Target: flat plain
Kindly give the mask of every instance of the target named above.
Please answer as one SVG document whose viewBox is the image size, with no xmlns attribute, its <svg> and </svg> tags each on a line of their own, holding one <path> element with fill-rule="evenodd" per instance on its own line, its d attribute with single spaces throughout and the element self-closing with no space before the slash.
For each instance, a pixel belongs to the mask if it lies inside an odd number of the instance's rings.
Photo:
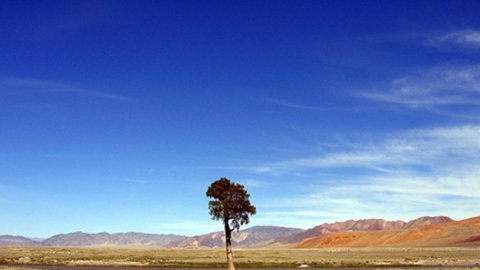
<svg viewBox="0 0 480 270">
<path fill-rule="evenodd" d="M 480 267 L 480 247 L 472 248 L 459 247 L 455 248 L 375 248 L 311 249 L 240 249 L 234 250 L 234 257 L 237 268 L 296 268 L 303 264 L 309 267 L 378 267 L 421 266 L 454 267 Z M 5 265 L 82 266 L 118 266 L 195 268 L 199 267 L 210 268 L 225 267 L 225 255 L 223 249 L 160 249 L 138 248 L 73 248 L 33 247 L 1 247 L 0 252 L 0 264 Z"/>
</svg>

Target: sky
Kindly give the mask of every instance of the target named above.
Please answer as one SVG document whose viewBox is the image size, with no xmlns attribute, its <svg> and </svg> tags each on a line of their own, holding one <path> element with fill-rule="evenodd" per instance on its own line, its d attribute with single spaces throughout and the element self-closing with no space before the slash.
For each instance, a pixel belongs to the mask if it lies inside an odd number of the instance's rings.
<svg viewBox="0 0 480 270">
<path fill-rule="evenodd" d="M 2 1 L 0 6 L 0 172 L 0 234 L 43 237 L 76 231 L 113 233 L 129 231 L 193 235 L 222 230 L 222 223 L 210 219 L 205 191 L 212 182 L 223 176 L 244 185 L 258 211 L 248 226 L 271 225 L 309 228 L 322 223 L 367 218 L 409 220 L 422 216 L 442 215 L 462 219 L 480 215 L 480 19 L 480 3 L 475 1 L 127 1 Z"/>
</svg>

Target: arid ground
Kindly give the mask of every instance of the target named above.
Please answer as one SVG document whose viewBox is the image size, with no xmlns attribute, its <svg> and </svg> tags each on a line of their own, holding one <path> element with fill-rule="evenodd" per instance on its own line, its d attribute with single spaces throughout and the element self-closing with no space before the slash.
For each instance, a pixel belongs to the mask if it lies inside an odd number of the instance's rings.
<svg viewBox="0 0 480 270">
<path fill-rule="evenodd" d="M 428 266 L 473 267 L 478 268 L 480 264 L 480 248 L 465 248 L 404 248 L 318 249 L 238 249 L 234 251 L 236 265 L 240 268 L 295 268 L 305 264 L 311 267 L 359 267 L 382 266 Z M 151 267 L 224 267 L 225 263 L 225 255 L 223 249 L 130 249 L 108 248 L 61 248 L 39 247 L 5 247 L 0 249 L 0 265 L 61 265 L 84 266 L 128 266 Z"/>
</svg>

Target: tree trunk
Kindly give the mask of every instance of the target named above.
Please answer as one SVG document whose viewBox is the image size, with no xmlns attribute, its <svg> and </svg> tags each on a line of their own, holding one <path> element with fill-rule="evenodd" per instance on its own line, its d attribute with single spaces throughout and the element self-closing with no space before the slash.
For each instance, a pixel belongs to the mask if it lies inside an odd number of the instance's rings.
<svg viewBox="0 0 480 270">
<path fill-rule="evenodd" d="M 235 269 L 233 261 L 232 244 L 231 243 L 231 230 L 228 223 L 228 219 L 224 221 L 225 227 L 226 246 L 227 266 L 227 270 L 235 270 Z"/>
</svg>

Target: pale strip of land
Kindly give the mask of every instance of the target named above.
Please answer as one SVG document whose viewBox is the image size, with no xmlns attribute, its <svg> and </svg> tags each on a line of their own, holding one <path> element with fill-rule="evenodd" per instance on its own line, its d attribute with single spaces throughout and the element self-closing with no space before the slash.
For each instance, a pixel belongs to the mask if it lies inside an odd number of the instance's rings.
<svg viewBox="0 0 480 270">
<path fill-rule="evenodd" d="M 238 268 L 294 268 L 304 264 L 313 267 L 358 267 L 381 266 L 425 266 L 480 267 L 480 248 L 362 248 L 354 249 L 238 249 L 234 251 L 235 262 Z M 224 250 L 218 249 L 157 249 L 135 248 L 67 248 L 37 247 L 1 247 L 0 252 L 0 265 L 61 265 L 84 266 L 123 266 L 156 267 L 225 267 L 225 255 Z"/>
<path fill-rule="evenodd" d="M 4 266 L 0 265 L 0 270 L 35 270 L 37 269 L 33 267 L 33 268 L 26 267 L 10 266 Z"/>
</svg>

